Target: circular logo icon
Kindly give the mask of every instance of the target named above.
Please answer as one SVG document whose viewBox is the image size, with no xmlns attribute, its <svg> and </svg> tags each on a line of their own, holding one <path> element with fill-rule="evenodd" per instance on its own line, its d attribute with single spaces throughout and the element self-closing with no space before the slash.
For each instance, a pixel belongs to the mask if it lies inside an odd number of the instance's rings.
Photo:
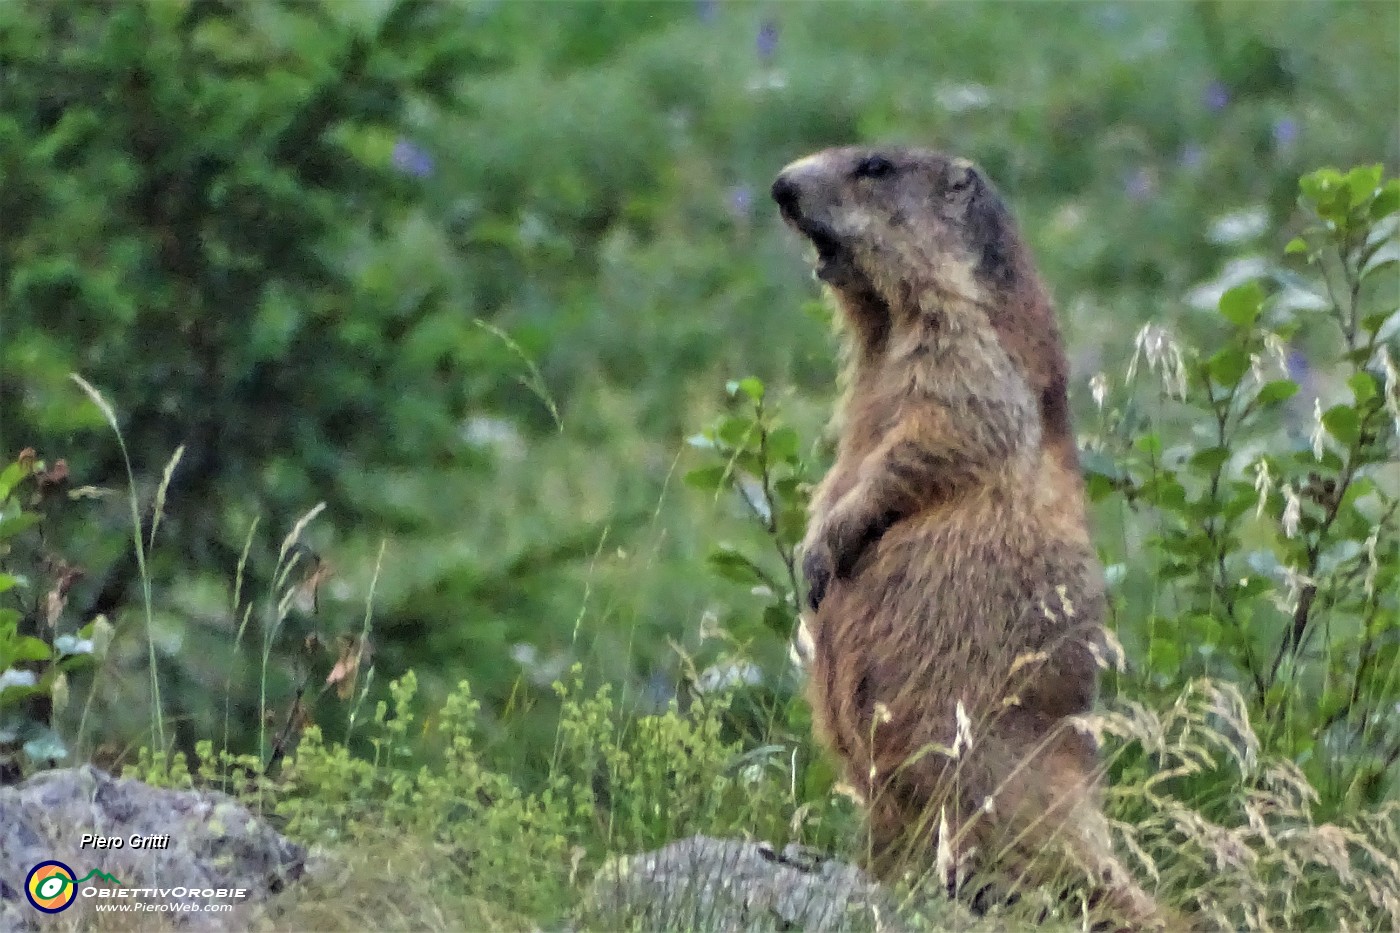
<svg viewBox="0 0 1400 933">
<path fill-rule="evenodd" d="M 35 865 L 26 877 L 25 892 L 29 903 L 37 910 L 48 913 L 58 913 L 69 907 L 76 898 L 77 892 L 74 872 L 64 863 L 54 860 L 49 860 Z"/>
</svg>

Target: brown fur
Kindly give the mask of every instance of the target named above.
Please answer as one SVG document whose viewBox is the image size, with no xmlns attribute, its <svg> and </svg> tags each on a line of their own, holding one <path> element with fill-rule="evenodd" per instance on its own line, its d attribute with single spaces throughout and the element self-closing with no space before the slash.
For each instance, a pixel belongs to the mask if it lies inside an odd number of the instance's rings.
<svg viewBox="0 0 1400 933">
<path fill-rule="evenodd" d="M 846 148 L 825 151 L 787 167 L 773 186 L 785 218 L 817 246 L 820 276 L 831 287 L 843 313 L 847 359 L 836 462 L 814 494 L 804 554 L 813 642 L 811 697 L 819 729 L 869 803 L 874 867 L 883 874 L 935 861 L 952 888 L 971 871 L 984 880 L 993 871 L 1003 887 L 1056 881 L 1068 858 L 1090 877 L 1091 897 L 1120 919 L 1144 926 L 1158 923 L 1156 907 L 1115 862 L 1097 795 L 1098 754 L 1070 718 L 1089 711 L 1095 699 L 1105 603 L 1101 570 L 1089 538 L 1066 396 L 1067 363 L 1051 304 L 1010 217 L 995 191 L 969 163 L 922 150 Z"/>
</svg>

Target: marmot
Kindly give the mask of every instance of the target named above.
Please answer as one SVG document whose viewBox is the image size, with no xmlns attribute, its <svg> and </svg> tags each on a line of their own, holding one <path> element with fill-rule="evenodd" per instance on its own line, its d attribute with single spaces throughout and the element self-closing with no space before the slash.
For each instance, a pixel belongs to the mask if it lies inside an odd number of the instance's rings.
<svg viewBox="0 0 1400 933">
<path fill-rule="evenodd" d="M 785 167 L 771 188 L 783 217 L 817 248 L 817 276 L 830 287 L 840 308 L 847 355 L 836 462 L 814 493 L 803 560 L 812 647 L 810 693 L 818 731 L 843 762 L 847 780 L 867 798 L 874 870 L 887 877 L 921 861 L 954 890 L 999 878 L 995 890 L 1076 880 L 1060 876 L 1068 864 L 1088 874 L 1093 903 L 1131 925 L 1158 926 L 1158 909 L 1114 859 L 1096 784 L 1100 769 L 1096 747 L 1071 718 L 1089 711 L 1096 697 L 1099 665 L 1107 655 L 1103 574 L 1088 534 L 1083 492 L 1067 401 L 1067 361 L 1050 301 L 1006 206 L 983 174 L 967 161 L 920 149 L 848 147 L 823 151 Z"/>
</svg>

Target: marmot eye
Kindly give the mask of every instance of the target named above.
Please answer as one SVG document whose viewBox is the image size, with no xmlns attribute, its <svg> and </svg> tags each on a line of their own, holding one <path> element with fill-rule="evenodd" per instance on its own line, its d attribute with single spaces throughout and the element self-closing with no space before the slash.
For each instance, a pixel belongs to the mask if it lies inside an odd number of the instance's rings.
<svg viewBox="0 0 1400 933">
<path fill-rule="evenodd" d="M 883 156 L 875 155 L 864 158 L 857 166 L 852 174 L 857 178 L 879 178 L 886 177 L 894 173 L 895 167 L 891 161 Z"/>
</svg>

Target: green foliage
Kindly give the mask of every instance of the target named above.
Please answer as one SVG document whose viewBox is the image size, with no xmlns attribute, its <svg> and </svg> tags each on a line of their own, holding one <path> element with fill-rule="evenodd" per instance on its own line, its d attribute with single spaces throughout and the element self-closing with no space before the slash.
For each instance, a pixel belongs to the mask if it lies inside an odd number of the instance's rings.
<svg viewBox="0 0 1400 933">
<path fill-rule="evenodd" d="M 1139 621 L 1128 608 L 1119 616 L 1119 634 L 1143 662 L 1144 683 L 1172 691 L 1199 673 L 1232 678 L 1247 686 L 1266 746 L 1294 759 L 1317 786 L 1328 811 L 1377 801 L 1392 788 L 1400 744 L 1390 713 L 1400 697 L 1396 644 L 1400 636 L 1400 472 L 1400 384 L 1395 343 L 1400 179 L 1383 180 L 1381 166 L 1366 166 L 1344 173 L 1328 168 L 1303 176 L 1298 188 L 1306 225 L 1284 252 L 1306 260 L 1305 276 L 1281 268 L 1271 277 L 1284 288 L 1271 294 L 1258 279 L 1227 289 L 1217 303 L 1221 319 L 1207 353 L 1181 347 L 1161 328 L 1143 328 L 1128 372 L 1128 389 L 1149 369 L 1162 380 L 1148 403 L 1130 396 L 1102 406 L 1102 436 L 1087 461 L 1091 496 L 1124 509 L 1146 560 L 1131 581 L 1151 589 L 1153 605 Z M 1313 348 L 1305 362 L 1299 346 Z"/>
<path fill-rule="evenodd" d="M 698 699 L 684 710 L 674 703 L 656 714 L 634 715 L 620 709 L 608 686 L 588 691 L 577 668 L 566 682 L 553 685 L 563 704 L 548 778 L 533 788 L 495 767 L 479 743 L 481 705 L 464 681 L 430 717 L 420 715 L 417 679 L 411 674 L 389 686 L 390 701 L 378 703 L 359 736 L 370 751 L 360 756 L 312 726 L 276 778 L 260 776 L 258 758 L 220 753 L 207 741 L 198 749 L 200 765 L 191 773 L 182 754 L 169 759 L 143 755 L 127 775 L 166 785 L 187 786 L 196 780 L 228 789 L 276 817 L 295 839 L 329 845 L 349 858 L 361 846 L 384 847 L 390 839 L 434 852 L 433 863 L 420 866 L 430 902 L 444 894 L 430 892 L 439 883 L 493 907 L 497 915 L 559 920 L 579 904 L 582 890 L 612 853 L 645 850 L 693 833 L 766 839 L 781 847 L 790 841 L 831 843 L 834 828 L 850 822 L 850 802 L 829 792 L 822 801 L 802 801 L 793 796 L 798 783 L 785 757 L 777 769 L 723 736 L 731 695 L 719 692 Z"/>
<path fill-rule="evenodd" d="M 686 473 L 686 484 L 717 497 L 727 493 L 742 502 L 776 552 L 776 567 L 764 566 L 774 561 L 746 554 L 743 549 L 727 544 L 716 545 L 706 558 L 710 568 L 725 580 L 750 586 L 752 592 L 768 601 L 761 618 L 771 633 L 783 638 L 790 637 L 797 612 L 799 587 L 795 553 L 804 533 L 810 485 L 810 466 L 800 454 L 798 433 L 793 427 L 780 423 L 765 406 L 766 388 L 761 380 L 752 376 L 728 383 L 725 389 L 735 411 L 720 418 L 715 424 L 690 440 L 691 445 L 706 452 L 712 463 Z"/>
<path fill-rule="evenodd" d="M 69 504 L 67 465 L 61 460 L 50 467 L 28 449 L 0 471 L 0 775 L 11 777 L 22 771 L 59 762 L 70 757 L 66 740 L 54 727 L 53 716 L 67 706 L 70 693 L 69 674 L 92 666 L 104 656 L 113 631 L 102 617 L 80 627 L 71 626 L 65 614 L 68 592 L 79 572 L 45 544 L 45 521 Z"/>
<path fill-rule="evenodd" d="M 496 768 L 479 742 L 482 707 L 464 682 L 439 710 L 422 718 L 416 680 L 411 674 L 393 685 L 363 729 L 371 754 L 358 755 L 312 728 L 277 778 L 255 777 L 258 759 L 200 748 L 201 765 L 192 773 L 182 757 L 143 757 L 127 774 L 163 785 L 221 785 L 279 821 L 294 838 L 323 847 L 316 870 L 264 908 L 256 918 L 259 927 L 348 929 L 378 924 L 417 929 L 508 929 L 573 921 L 585 929 L 616 929 L 627 918 L 595 916 L 590 886 L 625 868 L 626 856 L 697 834 L 812 844 L 848 858 L 861 849 L 849 801 L 830 791 L 803 799 L 789 770 L 762 766 L 760 756 L 723 737 L 731 693 L 640 717 L 621 712 L 608 687 L 588 690 L 577 670 L 555 689 L 563 701 L 549 777 L 532 788 Z M 1120 773 L 1107 800 L 1116 842 L 1161 902 L 1222 928 L 1259 930 L 1348 924 L 1368 930 L 1400 921 L 1400 843 L 1393 804 L 1359 809 L 1334 823 L 1315 820 L 1316 791 L 1298 767 L 1266 751 L 1250 724 L 1248 701 L 1230 684 L 1193 680 L 1161 707 L 1121 699 L 1083 725 L 1108 743 Z M 900 885 L 898 921 L 903 928 L 993 930 L 1049 919 L 1048 929 L 1080 929 L 1081 907 L 1035 891 L 980 924 L 950 912 L 940 894 Z M 676 928 L 703 928 L 706 920 L 677 918 Z"/>
</svg>

